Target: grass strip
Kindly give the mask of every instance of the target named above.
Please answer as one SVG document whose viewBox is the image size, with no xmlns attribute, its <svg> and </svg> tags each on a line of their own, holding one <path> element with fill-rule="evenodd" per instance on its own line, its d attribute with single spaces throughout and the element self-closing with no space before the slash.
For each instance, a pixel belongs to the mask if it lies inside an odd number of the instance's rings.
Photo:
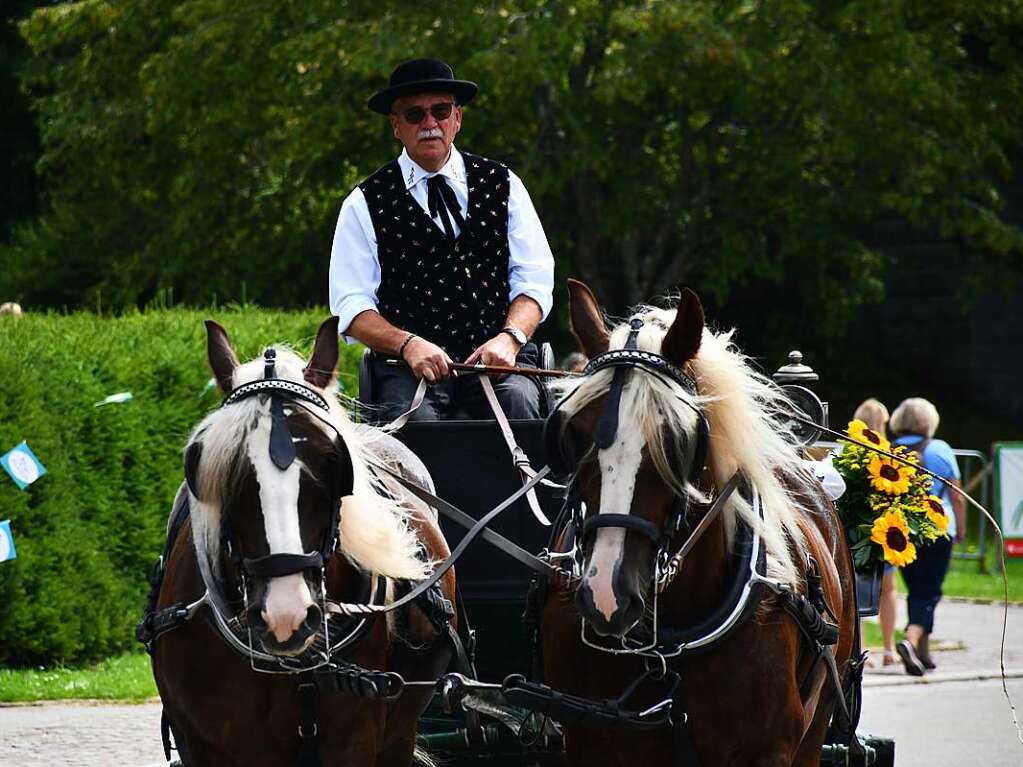
<svg viewBox="0 0 1023 767">
<path fill-rule="evenodd" d="M 61 666 L 47 669 L 0 669 L 0 703 L 87 699 L 95 699 L 140 702 L 158 695 L 151 671 L 149 656 L 137 653 L 126 653 L 82 668 L 69 668 Z"/>
</svg>

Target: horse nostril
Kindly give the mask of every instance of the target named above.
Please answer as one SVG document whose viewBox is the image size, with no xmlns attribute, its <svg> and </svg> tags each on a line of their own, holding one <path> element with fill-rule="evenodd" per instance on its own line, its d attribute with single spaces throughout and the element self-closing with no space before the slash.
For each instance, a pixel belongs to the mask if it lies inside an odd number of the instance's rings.
<svg viewBox="0 0 1023 767">
<path fill-rule="evenodd" d="M 620 611 L 623 617 L 623 625 L 630 629 L 642 616 L 645 609 L 645 600 L 640 596 L 634 596 L 627 604 L 624 609 Z"/>
<path fill-rule="evenodd" d="M 302 624 L 302 628 L 310 634 L 315 633 L 320 627 L 322 620 L 322 609 L 316 604 L 311 604 L 307 610 L 306 616 Z"/>
</svg>

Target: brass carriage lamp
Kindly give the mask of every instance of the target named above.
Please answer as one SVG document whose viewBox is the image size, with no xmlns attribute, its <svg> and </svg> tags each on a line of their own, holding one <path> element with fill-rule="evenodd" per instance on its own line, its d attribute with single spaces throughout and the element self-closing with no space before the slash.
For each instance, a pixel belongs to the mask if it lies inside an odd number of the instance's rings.
<svg viewBox="0 0 1023 767">
<path fill-rule="evenodd" d="M 774 381 L 796 405 L 802 412 L 798 414 L 823 427 L 828 427 L 828 403 L 821 400 L 807 385 L 819 381 L 819 376 L 811 367 L 803 363 L 803 355 L 799 350 L 792 350 L 788 356 L 788 363 L 777 370 L 772 377 Z M 821 437 L 821 430 L 806 422 L 785 419 L 792 432 L 803 446 L 808 448 Z"/>
</svg>

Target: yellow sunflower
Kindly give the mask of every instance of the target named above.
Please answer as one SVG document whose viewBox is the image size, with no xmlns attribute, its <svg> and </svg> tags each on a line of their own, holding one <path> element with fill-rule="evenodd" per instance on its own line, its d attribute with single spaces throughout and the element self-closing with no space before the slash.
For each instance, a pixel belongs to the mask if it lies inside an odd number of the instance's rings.
<svg viewBox="0 0 1023 767">
<path fill-rule="evenodd" d="M 886 451 L 890 451 L 890 445 L 889 441 L 875 431 L 871 429 L 862 420 L 856 419 L 848 423 L 847 432 L 850 437 L 860 443 Z"/>
<path fill-rule="evenodd" d="M 874 488 L 889 495 L 901 495 L 909 490 L 910 478 L 913 473 L 910 469 L 901 464 L 897 464 L 889 459 L 876 456 L 868 464 L 868 473 L 871 478 L 871 483 Z"/>
<path fill-rule="evenodd" d="M 924 501 L 923 506 L 927 518 L 937 529 L 939 533 L 946 533 L 949 523 L 949 519 L 939 497 L 932 495 L 928 495 Z"/>
<path fill-rule="evenodd" d="M 917 553 L 915 545 L 910 541 L 908 524 L 901 512 L 887 512 L 875 520 L 872 529 L 871 540 L 882 547 L 885 561 L 890 564 L 900 567 L 912 563 L 916 558 Z"/>
</svg>

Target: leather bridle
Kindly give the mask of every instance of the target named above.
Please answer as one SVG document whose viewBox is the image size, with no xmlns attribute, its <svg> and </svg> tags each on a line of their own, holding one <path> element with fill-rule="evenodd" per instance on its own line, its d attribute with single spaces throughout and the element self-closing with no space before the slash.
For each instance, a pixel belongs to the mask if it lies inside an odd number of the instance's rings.
<svg viewBox="0 0 1023 767">
<path fill-rule="evenodd" d="M 257 558 L 243 557 L 234 533 L 229 506 L 225 504 L 221 514 L 220 537 L 221 550 L 231 563 L 240 582 L 238 589 L 247 609 L 248 605 L 248 581 L 254 578 L 269 579 L 307 571 L 320 582 L 325 652 L 313 662 L 317 664 L 329 661 L 330 653 L 342 650 L 342 644 L 334 644 L 328 635 L 330 616 L 338 610 L 327 599 L 324 571 L 340 545 L 339 532 L 342 500 L 353 492 L 354 473 L 351 455 L 340 433 L 332 441 L 335 453 L 335 480 L 332 489 L 331 511 L 318 551 L 298 553 L 273 553 Z M 242 385 L 228 393 L 219 407 L 226 408 L 253 397 L 270 397 L 271 428 L 268 451 L 272 464 L 282 471 L 290 467 L 296 458 L 296 450 L 284 407 L 285 402 L 298 406 L 329 424 L 329 404 L 322 394 L 302 384 L 276 377 L 276 349 L 270 348 L 264 352 L 264 377 Z M 200 567 L 207 590 L 207 601 L 212 608 L 214 624 L 232 647 L 247 654 L 251 660 L 269 663 L 271 667 L 255 670 L 291 673 L 307 669 L 284 657 L 263 653 L 254 646 L 250 635 L 247 643 L 237 635 L 251 632 L 234 617 L 230 617 L 225 585 L 204 567 Z M 202 444 L 201 435 L 185 451 L 185 479 L 192 496 L 199 498 L 198 470 L 201 459 Z M 360 590 L 363 601 L 378 604 L 383 602 L 382 579 L 364 578 Z M 368 624 L 364 618 L 350 633 L 343 646 L 351 644 Z M 344 622 L 352 623 L 345 615 Z"/>
<path fill-rule="evenodd" d="M 637 317 L 630 320 L 630 331 L 625 348 L 610 351 L 592 358 L 583 372 L 584 376 L 591 376 L 603 370 L 613 370 L 613 378 L 593 436 L 594 448 L 606 449 L 614 443 L 619 427 L 622 392 L 632 371 L 639 370 L 658 379 L 670 387 L 680 387 L 688 396 L 678 396 L 678 400 L 693 410 L 697 417 L 697 434 L 688 481 L 694 485 L 698 483 L 705 467 L 710 431 L 706 415 L 687 397 L 696 397 L 698 393 L 695 380 L 679 366 L 660 355 L 636 348 L 638 332 L 644 327 L 644 320 Z M 568 496 L 578 513 L 574 521 L 583 540 L 603 528 L 613 527 L 635 532 L 649 539 L 657 548 L 660 559 L 682 528 L 688 505 L 688 494 L 677 494 L 672 512 L 663 525 L 626 513 L 601 513 L 582 518 L 581 503 L 574 480 L 577 470 L 577 458 L 566 453 L 562 437 L 563 427 L 562 409 L 578 388 L 557 404 L 545 423 L 545 440 L 549 462 L 555 472 L 573 477 Z"/>
<path fill-rule="evenodd" d="M 642 653 L 652 649 L 657 640 L 657 595 L 666 589 L 680 569 L 682 560 L 722 511 L 728 499 L 740 484 L 741 478 L 738 473 L 731 478 L 681 544 L 673 546 L 685 526 L 689 503 L 689 493 L 676 493 L 671 513 L 661 525 L 628 513 L 602 513 L 585 516 L 579 490 L 575 481 L 579 459 L 567 452 L 563 438 L 562 409 L 578 388 L 558 403 L 545 424 L 545 441 L 549 463 L 559 475 L 572 477 L 565 504 L 578 542 L 584 542 L 600 529 L 617 528 L 636 533 L 648 539 L 655 548 L 654 624 L 649 636 L 652 643 L 639 646 L 612 648 L 588 638 L 583 623 L 583 641 L 590 646 L 616 653 L 625 652 Z M 613 445 L 620 425 L 620 405 L 623 390 L 633 370 L 655 377 L 670 388 L 680 388 L 688 396 L 677 395 L 678 400 L 693 410 L 697 417 L 697 432 L 693 451 L 688 483 L 697 486 L 705 469 L 710 435 L 709 422 L 700 408 L 690 400 L 698 396 L 697 383 L 683 368 L 658 354 L 637 348 L 637 336 L 645 324 L 643 318 L 635 317 L 630 322 L 630 332 L 624 348 L 606 352 L 591 359 L 582 374 L 588 377 L 604 370 L 613 370 L 612 380 L 594 432 L 592 448 L 605 449 Z M 574 576 L 581 573 L 584 546 L 574 545 Z"/>
<path fill-rule="evenodd" d="M 338 474 L 333 491 L 331 514 L 318 551 L 302 553 L 276 553 L 257 558 L 243 558 L 236 552 L 230 514 L 227 506 L 222 510 L 221 533 L 222 548 L 242 575 L 252 578 L 274 578 L 309 570 L 322 570 L 337 550 L 342 499 L 352 493 L 353 473 L 351 457 L 344 440 L 339 437 L 333 442 L 336 453 L 336 470 Z M 296 451 L 284 408 L 285 401 L 305 403 L 329 414 L 329 405 L 321 394 L 299 383 L 277 378 L 275 369 L 276 351 L 270 347 L 264 354 L 264 378 L 234 388 L 224 399 L 220 407 L 225 408 L 256 396 L 265 396 L 270 398 L 271 429 L 269 443 L 269 457 L 277 468 L 284 471 L 295 461 Z M 195 440 L 188 448 L 185 458 L 185 479 L 193 496 L 199 498 L 197 475 L 202 446 L 201 440 Z"/>
</svg>

